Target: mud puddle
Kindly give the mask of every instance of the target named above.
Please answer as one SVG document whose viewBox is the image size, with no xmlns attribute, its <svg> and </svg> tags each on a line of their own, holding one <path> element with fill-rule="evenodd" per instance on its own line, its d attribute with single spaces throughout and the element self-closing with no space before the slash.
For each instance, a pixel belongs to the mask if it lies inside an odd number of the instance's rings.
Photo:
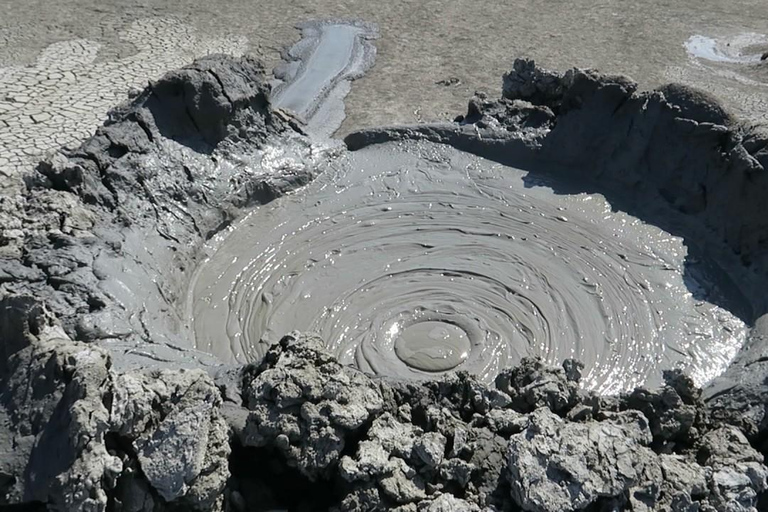
<svg viewBox="0 0 768 512">
<path fill-rule="evenodd" d="M 340 361 L 379 375 L 424 379 L 449 370 L 466 370 L 488 381 L 525 356 L 540 356 L 554 364 L 573 357 L 585 363 L 584 387 L 604 393 L 614 393 L 645 384 L 659 384 L 663 368 L 683 367 L 700 386 L 723 371 L 742 344 L 748 328 L 734 314 L 714 304 L 724 301 L 706 264 L 686 263 L 687 250 L 681 239 L 621 212 L 613 212 L 604 198 L 597 194 L 557 195 L 547 187 L 526 188 L 524 171 L 502 166 L 440 145 L 392 143 L 344 155 L 320 178 L 297 193 L 259 208 L 209 246 L 210 257 L 198 272 L 190 294 L 190 320 L 194 326 L 197 348 L 232 362 L 258 361 L 270 345 L 292 329 L 319 334 Z"/>
<path fill-rule="evenodd" d="M 689 54 L 696 58 L 712 62 L 738 64 L 755 64 L 760 62 L 763 55 L 768 49 L 768 37 L 762 34 L 752 33 L 742 33 L 729 38 L 718 39 L 702 35 L 693 35 L 686 41 L 685 46 Z"/>
</svg>

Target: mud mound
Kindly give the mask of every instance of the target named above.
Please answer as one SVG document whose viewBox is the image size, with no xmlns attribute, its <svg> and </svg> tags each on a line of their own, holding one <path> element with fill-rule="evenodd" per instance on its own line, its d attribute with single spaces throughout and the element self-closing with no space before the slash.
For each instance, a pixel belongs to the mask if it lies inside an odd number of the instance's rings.
<svg viewBox="0 0 768 512">
<path fill-rule="evenodd" d="M 111 111 L 110 120 L 74 152 L 56 155 L 40 164 L 37 174 L 27 179 L 28 189 L 23 195 L 3 198 L 3 212 L 7 227 L 0 266 L 5 276 L 5 293 L 30 294 L 44 300 L 60 319 L 67 333 L 84 340 L 169 341 L 183 331 L 173 312 L 187 273 L 196 265 L 197 245 L 227 225 L 241 209 L 271 198 L 310 179 L 306 168 L 283 168 L 267 173 L 248 164 L 268 166 L 261 151 L 275 135 L 301 137 L 291 126 L 293 120 L 270 109 L 262 67 L 250 58 L 209 57 L 160 79 L 130 103 Z M 247 160 L 234 164 L 237 153 L 247 154 Z M 293 143 L 289 141 L 278 153 L 289 153 Z"/>
<path fill-rule="evenodd" d="M 487 384 L 463 372 L 424 382 L 378 378 L 343 364 L 326 351 L 326 340 L 297 333 L 282 337 L 250 365 L 230 367 L 195 349 L 183 306 L 190 275 L 204 257 L 199 248 L 249 208 L 267 203 L 332 168 L 339 151 L 314 147 L 291 116 L 270 108 L 261 70 L 252 60 L 218 56 L 170 74 L 113 113 L 110 121 L 77 150 L 45 161 L 20 195 L 2 197 L 0 344 L 0 503 L 63 510 L 484 510 L 753 510 L 768 478 L 758 446 L 764 431 L 764 359 L 753 356 L 764 348 L 759 320 L 764 305 L 753 300 L 748 322 L 757 326 L 715 394 L 703 393 L 682 372 L 668 371 L 659 390 L 638 389 L 618 396 L 600 396 L 580 388 L 582 365 L 570 359 L 557 368 L 528 357 Z M 635 211 L 662 203 L 692 222 L 664 227 L 687 240 L 720 240 L 739 264 L 748 264 L 758 286 L 764 277 L 766 226 L 756 210 L 764 187 L 765 145 L 760 130 L 700 123 L 687 118 L 660 93 L 637 93 L 629 80 L 575 70 L 561 76 L 520 60 L 509 77 L 506 100 L 474 99 L 467 119 L 454 124 L 369 131 L 349 137 L 350 147 L 397 139 L 430 139 L 530 169 L 559 163 L 561 173 L 580 169 L 584 178 L 603 180 L 607 191 L 637 189 Z M 178 127 L 163 124 L 183 112 L 188 114 Z M 724 191 L 738 192 L 739 202 L 725 200 Z"/>
</svg>

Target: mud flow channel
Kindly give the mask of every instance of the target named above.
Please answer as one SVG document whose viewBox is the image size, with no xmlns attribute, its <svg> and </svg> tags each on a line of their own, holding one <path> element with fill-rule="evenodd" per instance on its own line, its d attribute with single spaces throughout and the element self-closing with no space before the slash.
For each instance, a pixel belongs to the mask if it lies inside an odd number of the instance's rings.
<svg viewBox="0 0 768 512">
<path fill-rule="evenodd" d="M 573 356 L 586 363 L 584 386 L 605 393 L 615 393 L 645 383 L 658 383 L 663 368 L 682 367 L 701 385 L 724 370 L 741 345 L 748 329 L 738 317 L 715 304 L 726 300 L 718 290 L 717 270 L 705 262 L 685 265 L 687 250 L 680 239 L 621 212 L 614 212 L 601 194 L 557 195 L 550 187 L 527 186 L 526 173 L 442 146 L 422 143 L 388 144 L 346 154 L 313 183 L 294 194 L 259 208 L 209 246 L 210 257 L 199 271 L 191 293 L 191 315 L 198 347 L 229 361 L 258 361 L 268 346 L 293 329 L 318 333 L 341 361 L 379 375 L 426 379 L 446 370 L 468 370 L 488 381 L 524 356 L 538 355 L 555 364 Z"/>
</svg>

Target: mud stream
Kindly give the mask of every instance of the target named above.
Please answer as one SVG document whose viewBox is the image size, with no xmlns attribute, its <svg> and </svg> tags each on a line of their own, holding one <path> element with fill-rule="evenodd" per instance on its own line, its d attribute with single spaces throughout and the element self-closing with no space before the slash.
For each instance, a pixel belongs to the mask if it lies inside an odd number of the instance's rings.
<svg viewBox="0 0 768 512">
<path fill-rule="evenodd" d="M 446 370 L 467 370 L 488 380 L 523 356 L 538 355 L 555 364 L 572 356 L 586 363 L 584 386 L 607 394 L 658 381 L 663 368 L 683 367 L 701 384 L 723 371 L 742 343 L 747 329 L 742 321 L 713 303 L 719 294 L 703 264 L 685 267 L 686 250 L 681 240 L 624 213 L 613 213 L 602 195 L 557 195 L 547 187 L 526 188 L 524 171 L 495 164 L 442 146 L 390 144 L 345 155 L 320 178 L 297 193 L 259 208 L 211 245 L 211 257 L 202 267 L 193 286 L 191 312 L 199 348 L 230 361 L 256 361 L 282 336 L 293 329 L 318 333 L 341 361 L 379 375 L 426 379 Z"/>
</svg>

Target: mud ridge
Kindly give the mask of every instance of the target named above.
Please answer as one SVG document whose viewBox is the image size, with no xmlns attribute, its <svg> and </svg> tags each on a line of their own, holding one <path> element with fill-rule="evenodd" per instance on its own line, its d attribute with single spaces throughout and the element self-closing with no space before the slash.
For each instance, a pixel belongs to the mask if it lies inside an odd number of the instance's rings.
<svg viewBox="0 0 768 512">
<path fill-rule="evenodd" d="M 292 115 L 272 107 L 263 71 L 253 59 L 210 56 L 163 77 L 128 104 L 115 108 L 108 122 L 75 151 L 44 160 L 19 195 L 1 197 L 0 286 L 0 505 L 44 505 L 51 510 L 495 510 L 754 510 L 768 477 L 760 447 L 765 431 L 763 304 L 753 303 L 751 338 L 729 370 L 702 392 L 682 372 L 668 371 L 660 389 L 639 389 L 616 396 L 598 396 L 579 387 L 583 366 L 572 359 L 555 368 L 528 357 L 487 385 L 463 372 L 424 382 L 378 378 L 338 362 L 319 337 L 295 333 L 285 336 L 249 365 L 223 365 L 212 356 L 194 349 L 182 304 L 189 279 L 203 257 L 200 247 L 253 207 L 268 202 L 313 180 L 342 150 L 315 145 Z M 764 189 L 768 141 L 762 128 L 697 122 L 697 104 L 678 106 L 662 92 L 638 93 L 630 80 L 581 70 L 553 74 L 521 59 L 505 78 L 504 100 L 473 99 L 467 116 L 453 124 L 365 131 L 346 138 L 351 149 L 382 141 L 428 139 L 530 169 L 581 170 L 611 190 L 637 189 L 631 208 L 650 217 L 651 196 L 694 220 L 665 228 L 688 239 L 705 231 L 721 240 L 764 283 L 767 231 L 759 206 Z"/>
</svg>

